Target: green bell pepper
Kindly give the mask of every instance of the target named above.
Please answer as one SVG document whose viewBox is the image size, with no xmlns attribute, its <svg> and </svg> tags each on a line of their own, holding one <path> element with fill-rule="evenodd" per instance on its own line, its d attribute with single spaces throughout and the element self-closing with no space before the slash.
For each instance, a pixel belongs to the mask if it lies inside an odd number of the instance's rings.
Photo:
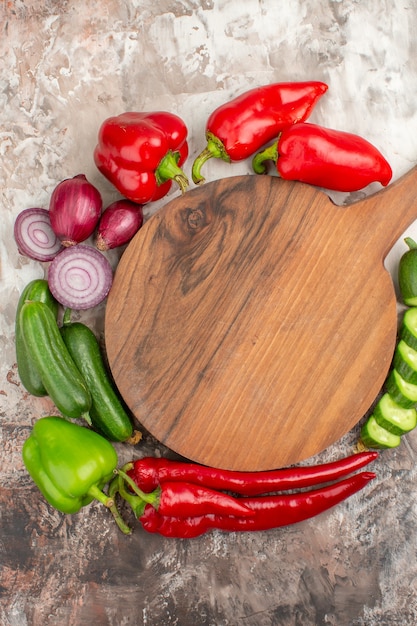
<svg viewBox="0 0 417 626">
<path fill-rule="evenodd" d="M 55 508 L 64 513 L 75 513 L 96 499 L 112 510 L 114 500 L 101 491 L 114 475 L 118 462 L 116 451 L 110 442 L 96 432 L 57 416 L 47 416 L 39 419 L 35 424 L 31 434 L 23 444 L 22 455 L 25 466 L 33 480 L 47 501 Z"/>
</svg>

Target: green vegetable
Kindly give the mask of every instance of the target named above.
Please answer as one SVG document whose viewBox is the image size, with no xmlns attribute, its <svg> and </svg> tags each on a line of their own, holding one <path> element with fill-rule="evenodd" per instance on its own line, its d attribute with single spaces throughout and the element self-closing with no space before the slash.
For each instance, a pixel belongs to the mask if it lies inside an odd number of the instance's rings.
<svg viewBox="0 0 417 626">
<path fill-rule="evenodd" d="M 87 384 L 92 398 L 92 402 L 89 413 L 93 427 L 100 431 L 105 437 L 113 441 L 125 441 L 132 437 L 133 431 L 132 423 L 121 402 L 112 384 L 105 367 L 98 342 L 92 330 L 82 323 L 76 322 L 67 322 L 64 315 L 64 323 L 61 329 L 61 334 L 65 344 L 72 358 Z"/>
<path fill-rule="evenodd" d="M 57 317 L 59 305 L 50 292 L 47 280 L 43 279 L 35 279 L 26 285 L 19 299 L 16 312 L 15 325 L 15 343 L 16 357 L 19 377 L 26 390 L 31 394 L 39 397 L 48 395 L 42 382 L 40 374 L 34 364 L 30 354 L 27 351 L 22 334 L 21 325 L 19 319 L 21 308 L 26 301 L 37 301 L 42 302 L 50 308 L 55 318 Z"/>
<path fill-rule="evenodd" d="M 413 350 L 417 350 L 417 307 L 413 307 L 405 311 L 399 332 L 399 337 L 405 341 Z"/>
<path fill-rule="evenodd" d="M 398 274 L 399 287 L 404 303 L 409 306 L 417 306 L 417 243 L 410 238 L 406 238 L 405 241 L 410 249 L 402 255 L 399 263 Z"/>
<path fill-rule="evenodd" d="M 111 509 L 115 503 L 102 490 L 114 475 L 118 460 L 116 452 L 111 443 L 93 431 L 57 416 L 49 416 L 39 419 L 35 424 L 31 434 L 23 445 L 22 454 L 25 467 L 47 501 L 55 508 L 64 513 L 75 513 L 96 499 Z"/>
<path fill-rule="evenodd" d="M 415 408 L 403 408 L 396 403 L 388 393 L 385 393 L 377 403 L 372 414 L 379 426 L 396 435 L 400 436 L 414 429 L 417 425 L 417 412 Z"/>
<path fill-rule="evenodd" d="M 412 384 L 417 384 L 417 351 L 410 347 L 402 338 L 398 343 L 394 354 L 393 367 L 396 369 L 403 379 Z"/>
<path fill-rule="evenodd" d="M 390 432 L 378 424 L 374 416 L 372 414 L 361 429 L 360 438 L 361 441 L 366 447 L 379 449 L 399 447 L 401 441 L 401 437 Z"/>
<path fill-rule="evenodd" d="M 391 371 L 385 383 L 386 389 L 394 401 L 400 406 L 404 408 L 413 408 L 417 402 L 417 385 L 407 382 L 398 372 L 394 367 Z"/>
<path fill-rule="evenodd" d="M 44 386 L 48 394 L 59 410 L 66 416 L 72 418 L 83 417 L 90 424 L 88 412 L 91 406 L 91 395 L 84 380 L 74 363 L 66 347 L 59 330 L 55 317 L 47 305 L 41 302 L 25 302 L 21 309 L 19 317 L 23 339 L 28 353 L 40 375 Z"/>
</svg>

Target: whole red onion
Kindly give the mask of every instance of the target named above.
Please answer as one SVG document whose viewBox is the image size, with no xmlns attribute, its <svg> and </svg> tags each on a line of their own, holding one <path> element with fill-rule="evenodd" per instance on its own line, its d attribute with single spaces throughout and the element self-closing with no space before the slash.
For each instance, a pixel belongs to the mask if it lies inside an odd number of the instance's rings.
<svg viewBox="0 0 417 626">
<path fill-rule="evenodd" d="M 51 227 L 64 246 L 71 246 L 86 240 L 94 231 L 100 217 L 102 206 L 102 199 L 100 193 L 87 179 L 82 173 L 70 179 L 66 179 L 59 183 L 52 193 L 49 208 Z"/>
<path fill-rule="evenodd" d="M 143 223 L 143 209 L 142 205 L 123 199 L 115 202 L 108 206 L 102 214 L 97 228 L 96 247 L 100 250 L 105 251 L 128 243 L 140 228 Z"/>
</svg>

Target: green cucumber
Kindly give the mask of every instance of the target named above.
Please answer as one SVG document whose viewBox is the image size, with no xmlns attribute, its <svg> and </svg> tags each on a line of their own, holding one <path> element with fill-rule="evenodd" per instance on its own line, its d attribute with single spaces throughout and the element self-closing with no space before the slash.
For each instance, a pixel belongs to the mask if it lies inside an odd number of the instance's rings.
<svg viewBox="0 0 417 626">
<path fill-rule="evenodd" d="M 399 334 L 399 338 L 405 341 L 412 349 L 417 350 L 417 307 L 413 307 L 405 311 L 402 322 L 400 326 Z"/>
<path fill-rule="evenodd" d="M 34 364 L 30 354 L 27 350 L 23 339 L 20 321 L 20 312 L 23 305 L 26 301 L 36 301 L 41 302 L 48 306 L 56 319 L 59 307 L 58 303 L 50 292 L 47 280 L 43 279 L 35 279 L 26 285 L 19 299 L 16 312 L 15 325 L 15 347 L 18 372 L 20 380 L 25 389 L 32 395 L 39 397 L 46 396 L 47 392 L 42 382 L 41 376 Z"/>
<path fill-rule="evenodd" d="M 374 416 L 372 414 L 361 429 L 360 437 L 361 441 L 366 447 L 371 448 L 383 449 L 386 448 L 394 448 L 399 446 L 401 442 L 401 437 L 390 432 L 378 424 Z"/>
<path fill-rule="evenodd" d="M 417 384 L 417 351 L 410 347 L 402 338 L 397 344 L 393 360 L 393 366 L 398 372 L 403 379 L 412 384 Z"/>
<path fill-rule="evenodd" d="M 48 395 L 64 416 L 71 418 L 83 417 L 87 422 L 91 424 L 88 412 L 91 406 L 91 396 L 86 384 L 70 355 L 63 340 L 56 320 L 52 312 L 45 303 L 33 301 L 27 301 L 22 306 L 19 317 L 23 339 L 27 350 L 40 376 Z"/>
<path fill-rule="evenodd" d="M 66 323 L 64 317 L 64 324 L 60 329 L 65 345 L 87 384 L 92 398 L 92 403 L 89 413 L 93 427 L 111 441 L 125 441 L 131 438 L 133 433 L 132 423 L 119 398 L 108 374 L 103 360 L 99 344 L 93 331 L 83 323 L 77 322 Z"/>
<path fill-rule="evenodd" d="M 398 372 L 394 367 L 391 371 L 386 381 L 385 386 L 386 390 L 391 396 L 394 401 L 400 406 L 404 408 L 413 408 L 417 403 L 417 385 L 407 382 Z"/>
<path fill-rule="evenodd" d="M 409 306 L 417 306 L 417 244 L 410 238 L 406 238 L 404 242 L 409 246 L 409 250 L 404 253 L 400 259 L 398 269 L 398 280 L 400 292 L 404 303 Z"/>
<path fill-rule="evenodd" d="M 385 393 L 377 403 L 372 414 L 379 426 L 396 435 L 400 436 L 414 429 L 417 425 L 417 412 L 415 408 L 409 408 L 409 409 L 399 406 L 388 393 Z"/>
</svg>

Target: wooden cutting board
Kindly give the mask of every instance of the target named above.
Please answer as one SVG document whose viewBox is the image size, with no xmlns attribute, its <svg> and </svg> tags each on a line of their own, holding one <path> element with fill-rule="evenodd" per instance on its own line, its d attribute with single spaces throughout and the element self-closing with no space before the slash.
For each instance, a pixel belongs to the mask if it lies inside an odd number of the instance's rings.
<svg viewBox="0 0 417 626">
<path fill-rule="evenodd" d="M 361 419 L 377 397 L 389 369 L 396 341 L 397 320 L 396 299 L 391 277 L 382 264 L 388 251 L 417 216 L 417 172 L 416 168 L 389 187 L 348 207 L 336 207 L 324 193 L 310 186 L 267 176 L 246 175 L 214 181 L 193 189 L 166 204 L 140 230 L 125 251 L 118 266 L 106 308 L 105 333 L 109 361 L 117 387 L 141 424 L 164 445 L 193 461 L 226 469 L 261 470 L 291 465 L 313 456 L 343 436 Z"/>
</svg>

